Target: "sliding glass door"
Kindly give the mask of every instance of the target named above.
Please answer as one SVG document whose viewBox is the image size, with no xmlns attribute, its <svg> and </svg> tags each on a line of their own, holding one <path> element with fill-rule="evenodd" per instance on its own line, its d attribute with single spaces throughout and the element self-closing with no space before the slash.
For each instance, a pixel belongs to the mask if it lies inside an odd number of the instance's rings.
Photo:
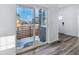
<svg viewBox="0 0 79 59">
<path fill-rule="evenodd" d="M 17 16 L 16 14 L 17 18 L 17 24 L 16 22 L 17 29 L 17 33 L 16 34 L 17 40 L 16 44 L 17 50 L 20 50 L 25 48 L 26 50 L 29 46 L 30 47 L 32 48 L 40 45 L 44 45 L 42 44 L 46 43 L 46 30 L 47 24 L 46 26 L 47 17 L 46 19 L 47 15 L 47 11 L 45 9 L 37 8 L 33 8 L 27 7 L 17 6 Z"/>
<path fill-rule="evenodd" d="M 46 26 L 47 28 L 46 22 L 46 18 L 47 20 L 46 15 L 47 11 L 43 9 L 37 8 L 35 8 L 35 24 L 34 22 L 35 26 L 35 39 L 36 43 L 41 45 L 45 43 L 46 41 Z"/>
<path fill-rule="evenodd" d="M 17 43 L 16 41 L 17 45 L 17 49 L 22 49 L 33 45 L 34 40 L 33 35 L 33 25 L 34 13 L 34 9 L 27 7 L 25 7 L 17 6 Z"/>
</svg>

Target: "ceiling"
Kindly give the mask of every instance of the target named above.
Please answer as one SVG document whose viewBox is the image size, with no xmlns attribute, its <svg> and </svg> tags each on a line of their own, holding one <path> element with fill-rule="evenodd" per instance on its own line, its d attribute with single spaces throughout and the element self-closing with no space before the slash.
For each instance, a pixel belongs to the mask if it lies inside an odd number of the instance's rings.
<svg viewBox="0 0 79 59">
<path fill-rule="evenodd" d="M 47 7 L 53 7 L 62 8 L 70 6 L 79 6 L 78 4 L 41 4 L 42 6 Z"/>
<path fill-rule="evenodd" d="M 79 6 L 79 4 L 23 4 L 24 6 L 28 6 L 37 7 L 41 8 L 41 6 L 47 8 L 63 8 L 71 6 Z"/>
</svg>

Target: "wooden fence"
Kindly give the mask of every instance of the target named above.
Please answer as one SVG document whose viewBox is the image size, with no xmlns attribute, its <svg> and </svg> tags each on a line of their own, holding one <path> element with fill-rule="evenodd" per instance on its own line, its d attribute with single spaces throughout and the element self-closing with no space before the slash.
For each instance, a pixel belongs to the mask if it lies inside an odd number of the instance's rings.
<svg viewBox="0 0 79 59">
<path fill-rule="evenodd" d="M 21 27 L 17 28 L 17 39 L 20 39 L 29 37 L 33 36 L 33 30 L 32 26 L 19 26 Z M 39 29 L 37 27 L 35 30 L 35 35 L 39 35 Z"/>
</svg>

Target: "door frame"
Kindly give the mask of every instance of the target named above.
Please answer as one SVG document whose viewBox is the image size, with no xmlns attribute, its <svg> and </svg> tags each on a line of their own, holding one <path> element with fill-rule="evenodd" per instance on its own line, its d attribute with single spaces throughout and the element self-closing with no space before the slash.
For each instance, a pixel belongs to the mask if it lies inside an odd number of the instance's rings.
<svg viewBox="0 0 79 59">
<path fill-rule="evenodd" d="M 32 49 L 37 48 L 33 45 L 35 45 L 34 41 L 35 42 L 35 23 L 33 26 L 33 32 L 34 40 L 33 44 L 31 48 L 31 49 L 27 47 L 22 49 L 18 51 L 17 50 L 16 48 L 16 54 L 21 54 L 26 51 L 28 51 Z M 33 11 L 33 21 L 35 18 L 35 7 L 29 6 L 25 6 L 16 4 L 18 5 L 15 6 L 25 7 L 26 9 L 26 7 L 29 8 L 33 9 L 34 13 Z M 48 39 L 47 41 L 48 36 L 47 38 L 48 34 L 47 36 L 48 29 L 47 31 L 48 25 L 48 9 L 44 9 L 47 10 L 47 15 L 46 19 L 47 17 L 46 22 L 47 20 L 46 24 L 47 28 L 46 26 L 46 45 L 48 42 L 47 43 Z M 40 44 L 39 46 L 36 47 L 38 47 L 41 46 Z M 18 7 L 16 7 L 16 8 L 17 8 Z M 36 6 L 36 8 L 37 8 L 37 7 Z M 42 7 L 42 9 L 43 9 L 43 8 Z M 16 28 L 17 28 L 17 27 L 16 26 Z M 17 39 L 16 40 L 17 42 Z M 15 44 L 16 46 L 16 43 Z"/>
</svg>

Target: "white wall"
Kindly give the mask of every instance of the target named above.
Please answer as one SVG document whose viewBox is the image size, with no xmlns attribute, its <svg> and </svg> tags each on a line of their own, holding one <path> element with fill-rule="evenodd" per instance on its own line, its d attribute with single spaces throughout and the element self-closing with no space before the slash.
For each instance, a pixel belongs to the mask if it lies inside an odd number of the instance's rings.
<svg viewBox="0 0 79 59">
<path fill-rule="evenodd" d="M 58 40 L 58 8 L 53 8 L 53 4 L 51 8 L 49 5 L 48 12 L 48 43 L 50 43 Z"/>
<path fill-rule="evenodd" d="M 17 32 L 15 31 L 16 29 L 15 25 L 16 27 L 16 5 L 10 5 L 12 4 L 8 5 L 9 4 L 5 5 L 7 4 L 3 5 L 5 4 L 1 5 L 0 6 L 0 36 L 11 35 L 15 34 Z"/>
<path fill-rule="evenodd" d="M 15 39 L 16 29 L 16 5 L 8 4 L 3 4 L 1 5 L 0 3 L 0 51 L 3 50 L 10 48 L 15 47 L 15 41 L 16 37 Z"/>
<path fill-rule="evenodd" d="M 77 36 L 78 34 L 77 34 L 77 9 L 76 6 L 69 6 L 65 8 L 62 8 L 59 10 L 59 15 L 61 15 L 63 17 L 63 21 L 64 21 L 64 27 L 61 26 L 61 24 L 59 23 L 59 32 L 61 33 L 63 31 L 64 32 L 64 34 L 67 34 L 67 35 Z M 63 28 L 64 28 L 64 29 Z M 63 29 L 63 30 L 62 30 Z"/>
<path fill-rule="evenodd" d="M 78 8 L 78 15 L 77 13 L 78 17 L 77 15 L 78 19 L 78 25 L 77 23 L 78 27 L 78 38 L 79 36 L 79 6 Z"/>
</svg>

